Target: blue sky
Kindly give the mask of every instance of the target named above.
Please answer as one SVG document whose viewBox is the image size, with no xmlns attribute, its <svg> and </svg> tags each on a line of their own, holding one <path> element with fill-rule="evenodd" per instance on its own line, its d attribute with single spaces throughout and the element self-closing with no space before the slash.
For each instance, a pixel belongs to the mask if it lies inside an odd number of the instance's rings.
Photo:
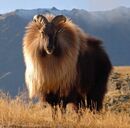
<svg viewBox="0 0 130 128">
<path fill-rule="evenodd" d="M 46 8 L 50 8 L 54 6 L 59 9 L 69 9 L 76 8 L 88 10 L 88 11 L 107 10 L 118 7 L 119 6 L 123 6 L 130 7 L 130 0 L 0 0 L 0 13 L 4 13 L 15 10 L 16 9 L 27 9 Z"/>
</svg>

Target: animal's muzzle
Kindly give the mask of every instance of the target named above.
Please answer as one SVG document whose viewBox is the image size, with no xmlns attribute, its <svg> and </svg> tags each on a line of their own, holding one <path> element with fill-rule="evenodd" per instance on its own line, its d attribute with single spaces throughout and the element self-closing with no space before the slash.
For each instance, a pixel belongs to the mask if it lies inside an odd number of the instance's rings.
<svg viewBox="0 0 130 128">
<path fill-rule="evenodd" d="M 47 54 L 52 54 L 54 50 L 54 46 L 49 44 L 47 47 L 47 51 L 46 49 Z"/>
</svg>

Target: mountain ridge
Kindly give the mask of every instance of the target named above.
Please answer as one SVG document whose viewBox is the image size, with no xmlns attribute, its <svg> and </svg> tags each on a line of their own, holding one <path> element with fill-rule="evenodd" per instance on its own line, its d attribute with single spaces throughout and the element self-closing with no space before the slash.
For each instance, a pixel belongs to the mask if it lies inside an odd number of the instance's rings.
<svg viewBox="0 0 130 128">
<path fill-rule="evenodd" d="M 130 8 L 122 7 L 117 8 L 107 11 L 90 12 L 83 9 L 61 10 L 58 9 L 54 7 L 53 7 L 49 9 L 34 9 L 30 10 L 18 9 L 14 11 L 3 14 L 0 15 L 0 70 L 0 89 L 7 91 L 9 91 L 12 95 L 16 95 L 19 89 L 23 87 L 25 87 L 24 78 L 24 73 L 25 69 L 22 52 L 22 39 L 24 35 L 25 29 L 25 27 L 32 19 L 35 14 L 40 14 L 51 13 L 55 15 L 59 15 L 60 14 L 64 15 L 68 17 L 86 32 L 96 37 L 100 38 L 104 42 L 103 45 L 111 59 L 113 64 L 118 66 L 121 65 L 130 65 L 130 56 L 129 58 L 130 52 L 130 35 L 129 37 L 130 29 Z M 3 77 L 2 76 L 7 73 L 8 74 Z"/>
</svg>

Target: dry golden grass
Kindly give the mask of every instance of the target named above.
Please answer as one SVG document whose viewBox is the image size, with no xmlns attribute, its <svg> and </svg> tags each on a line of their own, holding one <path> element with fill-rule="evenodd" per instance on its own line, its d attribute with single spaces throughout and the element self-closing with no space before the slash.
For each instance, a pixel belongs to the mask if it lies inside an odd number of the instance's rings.
<svg viewBox="0 0 130 128">
<path fill-rule="evenodd" d="M 113 68 L 115 69 L 114 70 L 117 72 L 124 74 L 130 74 L 130 66 L 117 66 Z"/>
<path fill-rule="evenodd" d="M 68 106 L 67 111 L 65 115 L 61 115 L 60 109 L 58 109 L 57 116 L 57 117 L 54 121 L 52 118 L 52 113 L 50 105 L 45 108 L 46 107 L 41 107 L 41 105 L 39 104 L 34 104 L 30 102 L 28 102 L 28 103 L 22 100 L 20 96 L 15 98 L 16 99 L 12 99 L 8 96 L 1 92 L 0 97 L 0 127 L 15 127 L 15 128 L 19 127 L 30 128 L 34 127 L 51 128 L 49 127 L 56 128 L 62 128 L 60 127 L 67 128 L 82 128 L 80 127 L 87 128 L 130 128 L 130 115 L 127 114 L 122 112 L 123 113 L 116 113 L 109 111 L 104 111 L 100 113 L 94 114 L 93 113 L 88 111 L 89 110 L 84 110 L 82 116 L 78 114 L 75 113 L 71 108 L 71 106 Z"/>
<path fill-rule="evenodd" d="M 44 107 L 38 103 L 33 103 L 27 99 L 26 98 L 24 93 L 21 94 L 15 98 L 12 99 L 11 97 L 0 91 L 0 128 L 4 128 L 8 127 L 15 128 L 130 128 L 130 92 L 128 88 L 124 90 L 128 90 L 127 91 L 119 90 L 115 90 L 114 88 L 111 88 L 105 97 L 104 102 L 104 108 L 102 112 L 94 114 L 87 109 L 83 111 L 81 108 L 78 114 L 73 110 L 71 105 L 67 107 L 67 111 L 66 114 L 62 115 L 60 110 L 58 107 L 58 110 L 57 115 L 55 121 L 52 117 L 52 110 L 50 106 L 46 104 L 46 107 Z M 125 87 L 124 84 L 125 84 L 127 88 L 127 85 L 129 85 L 129 82 L 126 82 L 125 79 L 120 76 L 116 80 L 114 77 L 114 83 L 110 81 L 110 85 L 115 86 L 115 84 L 120 82 L 121 86 Z M 114 67 L 114 70 L 122 74 L 129 74 L 130 72 L 130 67 Z M 82 111 L 82 116 L 81 114 Z"/>
</svg>

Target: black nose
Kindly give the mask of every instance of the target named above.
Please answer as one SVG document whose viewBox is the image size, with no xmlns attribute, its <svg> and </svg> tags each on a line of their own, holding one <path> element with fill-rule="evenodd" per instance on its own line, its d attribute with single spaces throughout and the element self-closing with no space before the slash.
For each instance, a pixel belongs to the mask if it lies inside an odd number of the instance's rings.
<svg viewBox="0 0 130 128">
<path fill-rule="evenodd" d="M 50 52 L 53 48 L 53 45 L 50 45 L 50 43 L 47 47 L 47 48 Z"/>
</svg>

